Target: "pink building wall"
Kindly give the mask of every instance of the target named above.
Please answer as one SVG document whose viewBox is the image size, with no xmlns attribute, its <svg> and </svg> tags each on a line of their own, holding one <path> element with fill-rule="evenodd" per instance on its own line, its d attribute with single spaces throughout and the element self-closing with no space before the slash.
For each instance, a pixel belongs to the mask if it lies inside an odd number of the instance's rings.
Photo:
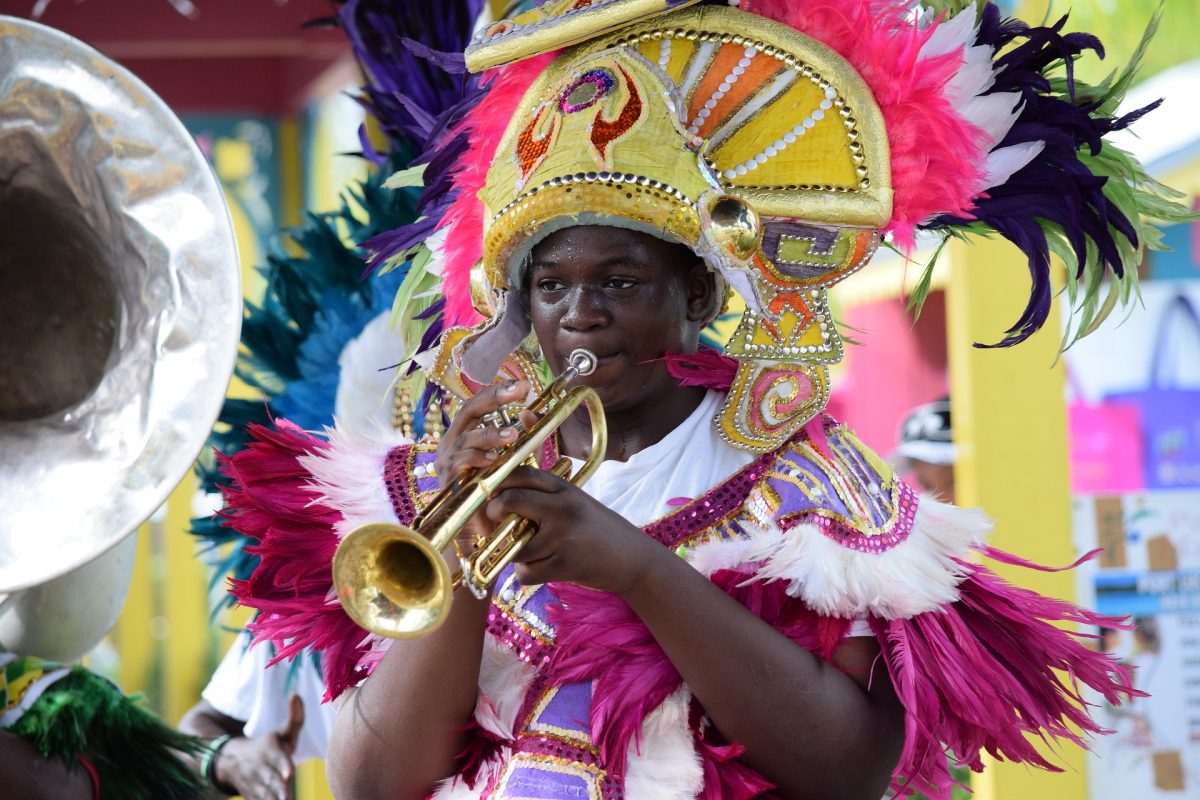
<svg viewBox="0 0 1200 800">
<path fill-rule="evenodd" d="M 948 391 L 945 304 L 944 291 L 933 291 L 929 295 L 919 320 L 915 324 L 906 312 L 904 299 L 889 299 L 843 308 L 840 315 L 844 333 L 862 345 L 848 344 L 844 368 L 835 374 L 829 410 L 837 418 L 845 422 L 876 452 L 886 455 L 894 448 L 897 429 L 906 412 L 915 406 L 945 396 Z"/>
</svg>

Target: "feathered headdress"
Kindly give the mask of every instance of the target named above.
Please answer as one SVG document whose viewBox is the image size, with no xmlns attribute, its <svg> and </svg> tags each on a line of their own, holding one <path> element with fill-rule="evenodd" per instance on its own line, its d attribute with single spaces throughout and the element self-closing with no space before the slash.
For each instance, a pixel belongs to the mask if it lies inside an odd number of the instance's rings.
<svg viewBox="0 0 1200 800">
<path fill-rule="evenodd" d="M 1095 328 L 1116 304 L 1133 298 L 1140 253 L 1158 240 L 1152 221 L 1188 218 L 1175 193 L 1151 180 L 1133 158 L 1103 138 L 1154 108 L 1113 116 L 1139 60 L 1098 87 L 1075 81 L 1072 64 L 1085 50 L 1103 51 L 1091 35 L 1063 33 L 1066 18 L 1043 28 L 1003 19 L 993 3 L 856 0 L 741 0 L 738 8 L 661 0 L 610 0 L 588 3 L 553 3 L 482 29 L 467 51 L 467 66 L 483 70 L 464 102 L 429 125 L 418 222 L 368 241 L 375 266 L 414 261 L 396 308 L 421 293 L 437 293 L 444 308 L 426 312 L 427 346 L 445 326 L 478 326 L 481 310 L 505 317 L 506 272 L 552 223 L 564 196 L 553 179 L 611 187 L 640 178 L 675 189 L 650 201 L 679 208 L 683 229 L 642 221 L 637 224 L 694 247 L 741 293 L 749 309 L 727 352 L 741 364 L 719 426 L 733 444 L 758 451 L 776 446 L 822 408 L 827 392 L 825 365 L 841 359 L 842 344 L 825 302 L 825 288 L 866 263 L 881 237 L 909 253 L 917 236 L 1002 235 L 1025 252 L 1033 280 L 1029 302 L 999 345 L 1016 345 L 1044 325 L 1052 299 L 1050 252 L 1065 258 L 1076 316 L 1063 345 Z M 433 372 L 459 357 L 479 381 L 490 380 L 498 355 L 519 342 L 522 324 L 489 325 L 504 332 L 461 335 Z M 602 151 L 582 152 L 578 135 L 557 135 L 585 116 L 608 130 Z M 598 111 L 581 112 L 565 99 L 580 77 L 604 88 Z M 695 167 L 670 168 L 669 174 L 640 174 L 629 164 L 667 163 L 667 152 L 694 151 Z M 651 121 L 644 94 L 671 97 L 678 124 Z M 606 225 L 637 217 L 611 191 Z M 728 251 L 737 236 L 761 237 L 753 253 Z M 722 214 L 741 209 L 742 232 L 722 230 Z"/>
</svg>

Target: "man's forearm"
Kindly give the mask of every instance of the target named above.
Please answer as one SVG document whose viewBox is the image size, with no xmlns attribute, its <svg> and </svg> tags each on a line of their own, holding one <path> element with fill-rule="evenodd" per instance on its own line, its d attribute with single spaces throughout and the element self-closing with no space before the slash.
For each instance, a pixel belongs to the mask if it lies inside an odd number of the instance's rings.
<svg viewBox="0 0 1200 800">
<path fill-rule="evenodd" d="M 454 774 L 456 758 L 466 742 L 466 727 L 475 709 L 488 603 L 458 591 L 444 626 L 431 634 L 415 640 L 395 642 L 370 677 L 339 706 L 326 764 L 331 785 L 339 796 L 393 800 L 426 797 L 436 782 Z"/>
<path fill-rule="evenodd" d="M 902 744 L 902 712 L 890 688 L 886 673 L 875 675 L 877 689 L 869 694 L 844 672 L 787 639 L 669 551 L 659 548 L 658 562 L 624 597 L 634 611 L 642 618 L 722 736 L 747 748 L 741 759 L 778 785 L 782 796 L 795 798 L 860 797 L 877 798 L 882 795 Z"/>
</svg>

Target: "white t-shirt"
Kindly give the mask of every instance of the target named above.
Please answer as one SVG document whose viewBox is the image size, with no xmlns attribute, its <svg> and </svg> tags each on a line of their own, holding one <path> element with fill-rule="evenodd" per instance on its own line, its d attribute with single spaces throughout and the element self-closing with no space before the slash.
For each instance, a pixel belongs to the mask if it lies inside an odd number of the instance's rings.
<svg viewBox="0 0 1200 800">
<path fill-rule="evenodd" d="M 294 669 L 292 663 L 282 662 L 270 667 L 265 666 L 272 656 L 271 648 L 264 643 L 247 650 L 248 634 L 242 633 L 233 643 L 202 693 L 202 697 L 220 712 L 245 722 L 245 736 L 252 737 L 284 729 L 288 718 L 288 701 L 291 694 L 298 694 L 303 701 L 305 715 L 293 760 L 297 764 L 312 758 L 324 759 L 335 718 L 334 705 L 321 703 L 325 688 L 323 680 L 309 655 L 300 656 Z"/>
<path fill-rule="evenodd" d="M 682 498 L 691 499 L 701 496 L 754 460 L 755 454 L 731 447 L 720 438 L 712 422 L 724 401 L 724 394 L 710 390 L 692 414 L 660 441 L 634 454 L 626 461 L 604 461 L 583 488 L 585 492 L 639 527 L 654 521 L 679 507 L 669 501 Z M 583 460 L 571 459 L 576 471 Z"/>
</svg>

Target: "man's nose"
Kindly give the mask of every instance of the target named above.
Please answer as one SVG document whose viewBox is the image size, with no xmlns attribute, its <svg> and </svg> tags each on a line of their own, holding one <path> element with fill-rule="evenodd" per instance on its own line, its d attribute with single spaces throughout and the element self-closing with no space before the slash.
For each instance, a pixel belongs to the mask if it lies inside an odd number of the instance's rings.
<svg viewBox="0 0 1200 800">
<path fill-rule="evenodd" d="M 597 287 L 578 286 L 571 289 L 568 294 L 566 307 L 561 322 L 563 327 L 572 330 L 584 330 L 600 326 L 608 322 L 608 314 L 602 294 Z"/>
</svg>

